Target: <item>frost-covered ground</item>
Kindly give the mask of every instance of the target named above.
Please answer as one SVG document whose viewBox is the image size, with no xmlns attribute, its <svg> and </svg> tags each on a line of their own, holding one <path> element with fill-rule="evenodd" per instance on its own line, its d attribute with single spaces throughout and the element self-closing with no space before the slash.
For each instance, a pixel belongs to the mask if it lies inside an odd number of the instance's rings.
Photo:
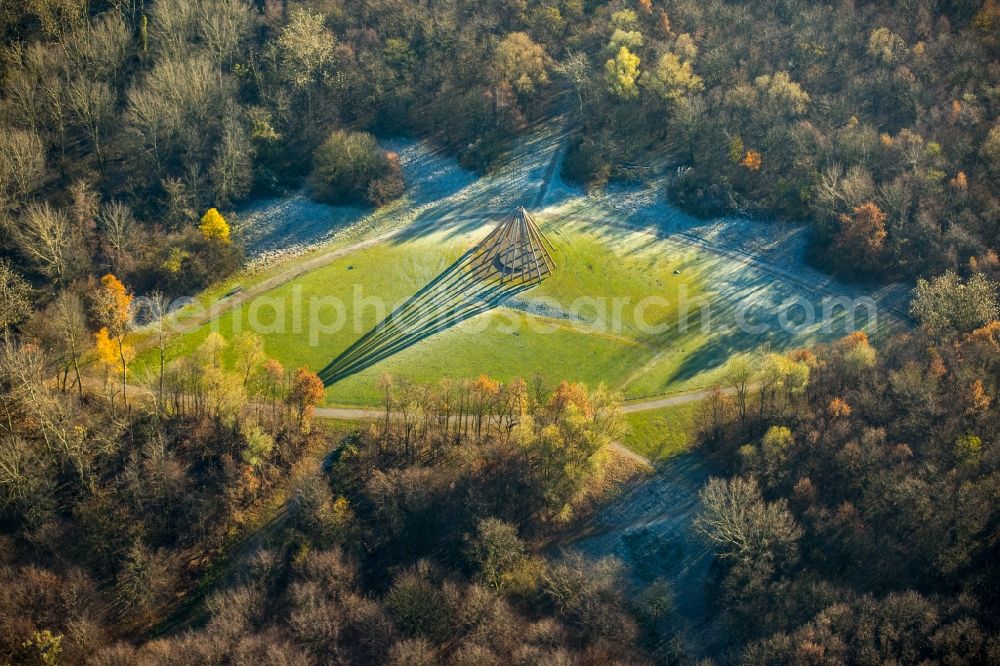
<svg viewBox="0 0 1000 666">
<path fill-rule="evenodd" d="M 360 206 L 332 206 L 311 200 L 306 190 L 289 196 L 255 200 L 237 210 L 235 218 L 237 233 L 246 246 L 251 264 L 268 264 L 294 256 L 318 245 L 343 237 L 357 236 L 367 231 L 398 226 L 414 219 L 419 212 L 431 206 L 439 205 L 477 180 L 476 175 L 460 167 L 455 160 L 441 156 L 425 141 L 394 139 L 380 142 L 384 149 L 396 152 L 399 156 L 407 188 L 403 199 L 381 210 Z"/>
<path fill-rule="evenodd" d="M 692 261 L 690 269 L 711 276 L 712 307 L 720 316 L 746 302 L 752 305 L 748 319 L 775 317 L 773 305 L 800 295 L 815 303 L 827 296 L 875 299 L 883 313 L 905 320 L 906 289 L 898 286 L 873 289 L 843 284 L 804 263 L 808 229 L 803 225 L 731 217 L 700 220 L 681 212 L 663 199 L 668 170 L 650 179 L 645 185 L 616 186 L 593 196 L 560 180 L 559 173 L 566 143 L 565 124 L 556 118 L 530 131 L 505 162 L 483 177 L 460 168 L 455 161 L 435 153 L 426 142 L 399 140 L 382 143 L 400 154 L 408 189 L 402 200 L 377 212 L 354 207 L 331 207 L 311 202 L 304 194 L 252 203 L 238 212 L 239 228 L 254 265 L 267 265 L 335 239 L 366 236 L 393 229 L 402 229 L 389 243 L 437 233 L 443 242 L 481 234 L 515 206 L 522 205 L 535 212 L 546 228 L 556 234 L 561 223 L 576 222 L 607 229 L 610 246 L 626 251 L 653 250 Z M 663 576 L 673 585 L 678 615 L 686 624 L 688 642 L 697 654 L 715 654 L 721 634 L 711 623 L 705 589 L 712 557 L 690 524 L 700 505 L 697 494 L 708 474 L 696 451 L 667 460 L 655 476 L 600 513 L 591 532 L 568 547 L 593 556 L 616 555 L 628 563 L 639 584 Z M 665 348 L 621 386 L 637 396 L 673 388 L 671 383 L 696 377 L 707 368 L 720 367 L 729 356 L 768 344 L 774 349 L 803 345 L 836 335 L 819 329 L 819 324 L 786 337 L 764 339 L 741 331 L 715 332 L 696 350 Z M 544 317 L 574 321 L 574 314 L 536 300 L 528 292 L 507 306 Z M 671 355 L 679 355 L 685 363 L 665 374 Z M 420 284 L 434 277 L 430 274 L 414 281 Z"/>
<path fill-rule="evenodd" d="M 702 506 L 698 493 L 708 478 L 708 469 L 697 451 L 678 455 L 662 463 L 654 475 L 599 511 L 587 530 L 576 540 L 561 547 L 564 552 L 578 552 L 592 558 L 613 556 L 624 562 L 635 588 L 642 589 L 657 579 L 665 580 L 670 586 L 678 626 L 686 647 L 699 657 L 718 655 L 723 634 L 713 621 L 709 601 L 708 581 L 714 554 L 693 527 L 693 519 Z"/>
<path fill-rule="evenodd" d="M 623 223 L 632 228 L 645 230 L 656 236 L 674 239 L 681 243 L 691 243 L 710 251 L 724 252 L 731 257 L 752 259 L 778 277 L 799 283 L 806 289 L 813 288 L 854 298 L 871 297 L 898 317 L 905 318 L 908 288 L 899 284 L 875 287 L 847 285 L 826 274 L 807 265 L 805 259 L 808 240 L 808 226 L 784 221 L 761 221 L 743 217 L 721 217 L 704 220 L 687 214 L 664 200 L 663 195 L 670 174 L 664 174 L 644 186 L 617 186 L 589 197 L 584 209 L 600 211 L 597 216 L 612 224 Z"/>
<path fill-rule="evenodd" d="M 490 173 L 482 177 L 459 166 L 456 160 L 441 155 L 426 141 L 395 139 L 380 142 L 383 148 L 399 153 L 407 190 L 400 200 L 378 210 L 356 206 L 331 206 L 312 201 L 304 191 L 289 196 L 253 201 L 237 210 L 235 218 L 237 234 L 247 248 L 249 269 L 269 266 L 287 260 L 328 242 L 409 226 L 431 231 L 451 225 L 456 234 L 487 224 L 519 205 L 536 209 L 556 166 L 556 159 L 564 149 L 564 128 L 558 121 L 540 125 L 523 139 L 505 160 Z M 423 222 L 438 222 L 429 229 Z"/>
<path fill-rule="evenodd" d="M 418 234 L 449 228 L 456 235 L 490 224 L 520 204 L 551 219 L 570 218 L 599 225 L 647 234 L 651 239 L 697 250 L 719 264 L 719 291 L 749 295 L 745 290 L 752 281 L 764 306 L 775 299 L 766 286 L 778 279 L 788 291 L 854 298 L 872 297 L 881 311 L 897 319 L 905 318 L 907 290 L 899 285 L 875 288 L 844 284 L 805 264 L 807 226 L 785 222 L 763 222 L 741 217 L 727 217 L 702 220 L 686 214 L 664 200 L 663 192 L 672 173 L 668 168 L 647 178 L 645 185 L 618 185 L 595 195 L 563 182 L 559 174 L 566 147 L 567 127 L 560 117 L 537 125 L 491 173 L 481 176 L 460 167 L 455 160 L 436 153 L 427 142 L 403 139 L 382 141 L 383 148 L 399 153 L 408 189 L 400 201 L 377 211 L 357 206 L 330 206 L 311 201 L 305 193 L 253 202 L 237 212 L 237 230 L 247 246 L 251 267 L 268 266 L 328 242 L 409 226 Z"/>
</svg>

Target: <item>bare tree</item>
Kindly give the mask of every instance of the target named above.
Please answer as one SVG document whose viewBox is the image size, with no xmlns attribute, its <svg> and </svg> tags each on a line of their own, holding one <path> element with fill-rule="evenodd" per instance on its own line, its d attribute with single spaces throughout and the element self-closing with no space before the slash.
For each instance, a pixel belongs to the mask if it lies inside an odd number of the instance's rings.
<svg viewBox="0 0 1000 666">
<path fill-rule="evenodd" d="M 740 419 L 745 421 L 747 414 L 747 404 L 752 381 L 755 375 L 755 369 L 751 360 L 745 356 L 738 356 L 731 359 L 727 365 L 725 379 L 727 383 L 735 389 L 736 402 Z"/>
<path fill-rule="evenodd" d="M 58 363 L 62 377 L 61 386 L 63 391 L 67 391 L 69 375 L 72 371 L 74 378 L 73 384 L 81 397 L 83 393 L 81 373 L 81 360 L 90 348 L 90 338 L 85 310 L 82 300 L 76 293 L 67 290 L 62 292 L 47 308 L 34 319 L 32 328 L 35 334 L 43 343 L 54 361 Z"/>
<path fill-rule="evenodd" d="M 11 235 L 20 252 L 43 274 L 56 281 L 63 281 L 72 277 L 79 266 L 83 254 L 83 250 L 79 235 L 74 232 L 65 213 L 52 207 L 47 203 L 30 205 L 20 220 L 20 224 L 11 225 Z"/>
<path fill-rule="evenodd" d="M 131 27 L 137 26 L 137 17 L 140 11 L 145 9 L 146 5 L 146 0 L 111 0 L 110 4 L 114 9 L 114 13 L 126 19 Z M 141 16 L 145 21 L 145 13 Z"/>
<path fill-rule="evenodd" d="M 0 445 L 0 507 L 6 508 L 11 506 L 28 508 L 35 493 L 33 492 L 35 469 L 39 466 L 39 462 L 30 444 L 19 437 L 5 438 Z"/>
<path fill-rule="evenodd" d="M 177 60 L 189 54 L 197 35 L 199 15 L 198 3 L 191 0 L 160 0 L 153 5 L 149 30 L 150 39 L 152 50 L 164 60 Z"/>
<path fill-rule="evenodd" d="M 161 172 L 161 145 L 169 131 L 169 121 L 163 99 L 153 91 L 141 86 L 135 86 L 128 91 L 128 104 L 125 116 L 126 121 L 132 134 L 137 137 L 142 148 L 152 156 L 156 173 Z"/>
<path fill-rule="evenodd" d="M 164 384 L 167 354 L 169 349 L 169 333 L 166 320 L 168 313 L 168 301 L 165 295 L 160 292 L 153 292 L 146 301 L 149 309 L 148 314 L 151 320 L 158 356 L 157 395 L 157 409 L 162 412 L 164 405 Z"/>
<path fill-rule="evenodd" d="M 753 565 L 764 570 L 771 570 L 774 565 L 793 560 L 797 551 L 797 542 L 802 534 L 801 528 L 797 525 L 784 500 L 769 503 L 764 500 L 756 479 L 737 477 L 730 479 L 711 478 L 700 494 L 704 509 L 695 522 L 697 529 L 719 548 L 720 556 L 746 566 Z"/>
<path fill-rule="evenodd" d="M 26 0 L 24 6 L 28 13 L 36 17 L 43 33 L 49 37 L 55 37 L 72 31 L 86 19 L 87 5 L 86 0 Z"/>
<path fill-rule="evenodd" d="M 0 260 L 0 333 L 4 332 L 11 326 L 20 323 L 28 314 L 31 310 L 31 302 L 30 298 L 31 288 L 21 275 L 15 271 L 8 260 Z"/>
<path fill-rule="evenodd" d="M 78 295 L 72 292 L 63 292 L 51 307 L 53 323 L 61 332 L 74 373 L 76 386 L 81 397 L 83 390 L 80 369 L 80 360 L 90 347 L 90 337 L 88 333 L 86 315 L 82 301 Z"/>
<path fill-rule="evenodd" d="M 591 69 L 589 60 L 586 54 L 582 52 L 570 52 L 565 59 L 554 66 L 555 71 L 561 75 L 572 85 L 578 104 L 579 114 L 583 117 L 585 96 L 591 81 Z"/>
<path fill-rule="evenodd" d="M 97 216 L 100 206 L 100 197 L 89 182 L 83 179 L 78 179 L 68 186 L 67 190 L 71 200 L 67 211 L 70 217 L 71 222 L 84 238 L 85 242 L 89 243 L 91 235 L 97 230 Z"/>
<path fill-rule="evenodd" d="M 249 35 L 253 19 L 253 10 L 249 3 L 242 0 L 210 0 L 199 5 L 200 16 L 197 22 L 199 35 L 204 46 L 219 67 L 230 62 L 237 53 L 241 44 Z"/>
<path fill-rule="evenodd" d="M 85 75 L 93 80 L 114 83 L 124 62 L 129 39 L 129 29 L 118 13 L 108 12 L 101 17 L 69 35 L 64 42 L 68 63 L 72 71 L 79 75 Z"/>
<path fill-rule="evenodd" d="M 165 550 L 151 550 L 138 539 L 129 550 L 116 581 L 114 596 L 121 612 L 144 618 L 169 600 L 175 583 L 174 572 L 175 565 L 169 552 Z"/>
<path fill-rule="evenodd" d="M 92 81 L 86 78 L 79 77 L 68 85 L 66 91 L 68 106 L 75 123 L 83 129 L 91 143 L 100 169 L 103 173 L 105 166 L 103 151 L 103 140 L 114 119 L 114 93 L 106 83 Z"/>
<path fill-rule="evenodd" d="M 176 178 L 168 178 L 161 181 L 161 185 L 166 194 L 166 217 L 170 224 L 177 228 L 197 218 L 197 214 L 195 210 L 192 196 L 183 180 Z"/>
<path fill-rule="evenodd" d="M 61 45 L 41 42 L 33 42 L 24 47 L 10 50 L 12 64 L 9 85 L 11 98 L 15 107 L 22 115 L 27 125 L 38 133 L 51 132 L 64 152 L 66 144 L 65 76 L 66 66 L 66 54 Z"/>
<path fill-rule="evenodd" d="M 89 470 L 93 459 L 108 442 L 81 427 L 79 407 L 75 400 L 52 394 L 45 382 L 46 355 L 35 345 L 26 345 L 8 340 L 0 343 L 0 381 L 9 388 L 2 400 L 7 421 L 0 430 L 4 429 L 16 437 L 14 415 L 32 424 L 31 434 L 37 441 L 34 449 L 57 465 L 70 465 L 82 483 L 90 481 Z"/>
<path fill-rule="evenodd" d="M 8 129 L 0 134 L 0 197 L 13 196 L 15 203 L 24 203 L 43 183 L 46 169 L 44 147 L 38 135 L 29 130 Z"/>
<path fill-rule="evenodd" d="M 154 49 L 162 61 L 179 60 L 198 50 L 207 53 L 218 69 L 229 62 L 239 49 L 240 44 L 249 36 L 253 21 L 253 10 L 251 5 L 243 0 L 159 0 L 153 8 L 150 29 L 150 39 Z"/>
<path fill-rule="evenodd" d="M 126 120 L 134 136 L 138 138 L 142 149 L 152 153 L 158 168 L 171 159 L 183 154 L 185 164 L 192 167 L 208 161 L 208 157 L 215 149 L 220 126 L 218 121 L 234 103 L 232 83 L 227 77 L 222 77 L 211 61 L 203 57 L 193 57 L 178 61 L 165 60 L 151 70 L 141 85 L 135 86 L 129 91 Z"/>
<path fill-rule="evenodd" d="M 98 223 L 105 251 L 111 261 L 112 272 L 119 274 L 123 268 L 127 269 L 132 263 L 131 255 L 138 242 L 138 228 L 130 208 L 122 202 L 113 201 L 101 207 L 98 217 Z"/>
<path fill-rule="evenodd" d="M 288 21 L 276 42 L 280 66 L 278 71 L 294 88 L 308 91 L 315 82 L 320 72 L 332 62 L 334 50 L 334 38 L 326 29 L 324 15 L 304 9 L 293 9 Z"/>
<path fill-rule="evenodd" d="M 4 92 L 14 111 L 13 117 L 18 119 L 21 125 L 40 133 L 47 129 L 55 128 L 61 132 L 61 100 L 59 94 L 53 95 L 53 89 L 58 90 L 64 78 L 65 58 L 61 47 L 37 41 L 26 44 L 15 44 L 5 51 L 7 66 L 5 71 Z"/>
<path fill-rule="evenodd" d="M 13 511 L 21 515 L 29 525 L 41 525 L 57 509 L 55 500 L 56 490 L 56 482 L 51 467 L 39 453 L 37 445 L 23 438 L 15 435 L 0 439 L 0 506 L 7 511 Z"/>
<path fill-rule="evenodd" d="M 235 199 L 239 199 L 248 193 L 252 182 L 252 147 L 243 128 L 237 120 L 231 118 L 225 124 L 222 140 L 216 158 L 210 166 L 209 173 L 215 193 L 216 201 L 219 205 L 227 205 Z"/>
</svg>

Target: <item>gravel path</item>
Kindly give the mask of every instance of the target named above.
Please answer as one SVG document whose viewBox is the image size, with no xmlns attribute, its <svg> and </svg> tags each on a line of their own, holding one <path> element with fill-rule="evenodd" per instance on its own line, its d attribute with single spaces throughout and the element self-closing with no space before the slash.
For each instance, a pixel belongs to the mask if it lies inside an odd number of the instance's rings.
<svg viewBox="0 0 1000 666">
<path fill-rule="evenodd" d="M 624 413 L 637 413 L 656 410 L 662 408 L 700 401 L 710 396 L 715 389 L 702 389 L 649 399 L 626 402 L 620 410 Z M 315 409 L 315 415 L 320 418 L 342 419 L 349 420 L 376 420 L 385 417 L 385 411 L 380 409 L 357 407 L 320 407 Z M 729 395 L 734 393 L 736 389 L 726 388 L 722 392 Z M 647 458 L 641 458 L 648 464 L 652 464 Z"/>
</svg>

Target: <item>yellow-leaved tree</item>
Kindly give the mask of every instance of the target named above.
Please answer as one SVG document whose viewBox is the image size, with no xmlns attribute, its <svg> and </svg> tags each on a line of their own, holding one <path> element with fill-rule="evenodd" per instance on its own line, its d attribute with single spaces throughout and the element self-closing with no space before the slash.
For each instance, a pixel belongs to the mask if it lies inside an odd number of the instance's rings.
<svg viewBox="0 0 1000 666">
<path fill-rule="evenodd" d="M 654 68 L 646 72 L 643 76 L 643 84 L 659 97 L 672 103 L 676 103 L 688 96 L 702 91 L 704 87 L 702 79 L 694 73 L 690 62 L 681 60 L 676 54 L 669 52 L 663 54 Z"/>
<path fill-rule="evenodd" d="M 514 90 L 522 94 L 532 94 L 538 86 L 543 85 L 549 81 L 548 71 L 548 57 L 543 46 L 536 43 L 524 32 L 514 32 L 508 34 L 499 44 L 494 55 L 492 68 L 493 74 L 498 81 L 510 83 Z"/>
<path fill-rule="evenodd" d="M 93 298 L 94 304 L 94 313 L 102 328 L 97 332 L 95 340 L 98 357 L 109 369 L 113 367 L 121 379 L 121 388 L 124 406 L 128 409 L 127 390 L 127 366 L 134 356 L 134 351 L 126 342 L 132 324 L 131 309 L 133 297 L 122 282 L 109 273 L 102 278 L 100 287 L 96 291 Z"/>
<path fill-rule="evenodd" d="M 605 65 L 605 71 L 606 79 L 610 92 L 621 99 L 632 99 L 638 96 L 638 89 L 636 83 L 639 76 L 639 70 L 640 58 L 629 51 L 628 47 L 622 46 L 619 50 L 615 58 L 608 60 Z"/>
<path fill-rule="evenodd" d="M 230 235 L 230 226 L 225 219 L 217 209 L 213 207 L 208 210 L 201 219 L 200 230 L 205 239 L 218 241 L 227 244 L 231 242 Z"/>
</svg>

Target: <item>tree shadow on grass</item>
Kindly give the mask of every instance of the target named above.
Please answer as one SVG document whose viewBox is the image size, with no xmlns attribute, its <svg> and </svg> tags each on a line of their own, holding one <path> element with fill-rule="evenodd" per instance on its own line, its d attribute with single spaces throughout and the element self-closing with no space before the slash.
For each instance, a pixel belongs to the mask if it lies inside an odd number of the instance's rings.
<svg viewBox="0 0 1000 666">
<path fill-rule="evenodd" d="M 363 370 L 405 349 L 430 336 L 443 331 L 478 314 L 491 310 L 513 296 L 536 285 L 537 281 L 513 280 L 496 270 L 494 264 L 480 262 L 481 249 L 477 247 L 471 249 L 328 364 L 319 374 L 325 385 L 329 386 Z"/>
</svg>

